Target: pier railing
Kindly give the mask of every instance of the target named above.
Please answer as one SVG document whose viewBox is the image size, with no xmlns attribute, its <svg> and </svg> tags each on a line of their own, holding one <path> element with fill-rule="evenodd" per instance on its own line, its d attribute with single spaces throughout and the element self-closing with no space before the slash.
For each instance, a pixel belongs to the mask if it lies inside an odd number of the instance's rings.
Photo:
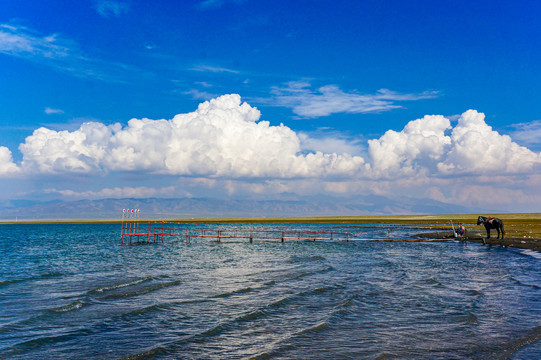
<svg viewBox="0 0 541 360">
<path fill-rule="evenodd" d="M 207 239 L 214 240 L 219 243 L 228 240 L 246 240 L 251 243 L 255 240 L 267 240 L 284 242 L 293 240 L 302 241 L 350 241 L 350 233 L 344 232 L 311 230 L 281 229 L 273 229 L 257 227 L 248 228 L 226 227 L 221 226 L 214 228 L 200 228 L 196 227 L 192 224 L 180 224 L 173 222 L 163 222 L 141 221 L 139 217 L 140 212 L 137 208 L 133 210 L 123 211 L 121 234 L 121 244 L 146 243 L 163 243 L 164 239 L 173 238 L 179 239 L 188 243 L 195 239 Z"/>
</svg>

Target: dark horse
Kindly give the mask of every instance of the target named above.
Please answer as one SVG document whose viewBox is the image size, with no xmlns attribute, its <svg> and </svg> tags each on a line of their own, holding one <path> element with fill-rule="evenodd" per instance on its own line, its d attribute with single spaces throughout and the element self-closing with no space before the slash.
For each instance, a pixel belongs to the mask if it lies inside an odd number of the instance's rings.
<svg viewBox="0 0 541 360">
<path fill-rule="evenodd" d="M 503 222 L 501 219 L 492 217 L 487 218 L 482 216 L 478 217 L 477 225 L 481 225 L 482 224 L 484 225 L 487 232 L 487 239 L 491 238 L 490 237 L 490 229 L 496 229 L 498 233 L 497 239 L 498 238 L 500 237 L 500 229 L 501 231 L 501 237 L 503 240 L 505 234 Z"/>
</svg>

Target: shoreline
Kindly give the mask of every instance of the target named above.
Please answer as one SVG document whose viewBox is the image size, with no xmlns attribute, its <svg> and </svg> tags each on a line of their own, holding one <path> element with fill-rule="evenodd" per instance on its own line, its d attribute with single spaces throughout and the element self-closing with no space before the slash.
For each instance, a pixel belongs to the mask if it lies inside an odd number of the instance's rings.
<svg viewBox="0 0 541 360">
<path fill-rule="evenodd" d="M 414 235 L 412 237 L 429 240 L 442 240 L 440 241 L 451 240 L 462 241 L 466 243 L 469 242 L 483 243 L 483 239 L 485 239 L 486 245 L 496 245 L 506 247 L 510 247 L 533 250 L 541 252 L 541 238 L 523 237 L 504 237 L 504 239 L 497 239 L 495 234 L 491 233 L 491 239 L 486 239 L 486 234 L 485 230 L 472 229 L 468 231 L 463 240 L 454 237 L 452 229 L 451 231 L 430 232 Z"/>
<path fill-rule="evenodd" d="M 145 219 L 129 220 L 129 222 L 147 223 L 174 222 L 188 224 L 208 223 L 213 224 L 231 224 L 246 223 L 283 224 L 287 223 L 294 224 L 312 223 L 331 224 L 376 224 L 409 225 L 414 224 L 418 225 L 412 232 L 419 232 L 411 237 L 394 241 L 428 241 L 459 240 L 454 238 L 450 220 L 456 225 L 463 224 L 467 227 L 467 234 L 464 241 L 482 243 L 486 233 L 485 228 L 476 225 L 478 215 L 470 214 L 450 214 L 446 215 L 401 215 L 343 216 L 296 217 L 250 218 L 191 218 Z M 499 217 L 504 221 L 506 232 L 505 239 L 496 239 L 497 234 L 493 229 L 491 239 L 485 240 L 487 245 L 496 245 L 541 251 L 541 213 L 511 213 L 507 214 L 491 214 L 491 216 Z M 122 224 L 122 219 L 99 219 L 79 220 L 59 219 L 57 220 L 28 220 L 12 221 L 6 220 L 0 221 L 0 225 L 84 224 Z"/>
</svg>

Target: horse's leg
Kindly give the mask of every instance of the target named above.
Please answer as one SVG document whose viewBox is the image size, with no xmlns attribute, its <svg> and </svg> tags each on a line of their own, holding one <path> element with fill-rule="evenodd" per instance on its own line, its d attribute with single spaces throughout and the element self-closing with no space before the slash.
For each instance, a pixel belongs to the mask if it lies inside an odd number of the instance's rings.
<svg viewBox="0 0 541 360">
<path fill-rule="evenodd" d="M 498 227 L 496 227 L 497 233 L 497 239 L 501 238 L 500 237 L 500 228 Z"/>
<path fill-rule="evenodd" d="M 490 239 L 490 229 L 487 225 L 486 229 L 487 233 L 487 239 Z"/>
<path fill-rule="evenodd" d="M 503 240 L 505 232 L 504 230 L 504 226 L 502 222 L 501 227 L 502 237 L 501 237 Z"/>
</svg>

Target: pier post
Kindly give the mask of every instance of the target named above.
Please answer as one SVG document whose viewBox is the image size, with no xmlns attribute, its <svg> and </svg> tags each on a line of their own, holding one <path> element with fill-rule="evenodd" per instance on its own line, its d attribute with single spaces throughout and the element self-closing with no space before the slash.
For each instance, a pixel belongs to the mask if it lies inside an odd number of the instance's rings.
<svg viewBox="0 0 541 360">
<path fill-rule="evenodd" d="M 136 232 L 139 233 L 139 223 L 140 213 L 140 209 L 136 209 Z"/>
<path fill-rule="evenodd" d="M 217 242 L 220 243 L 221 241 L 221 232 L 219 229 L 218 234 Z"/>
<path fill-rule="evenodd" d="M 249 240 L 250 243 L 253 243 L 253 233 L 254 232 L 250 231 L 250 235 Z"/>
<path fill-rule="evenodd" d="M 122 218 L 121 229 L 121 245 L 123 245 L 124 229 L 125 210 L 124 208 L 123 210 Z"/>
<path fill-rule="evenodd" d="M 284 243 L 284 232 L 282 232 L 282 235 L 281 242 Z"/>
</svg>

